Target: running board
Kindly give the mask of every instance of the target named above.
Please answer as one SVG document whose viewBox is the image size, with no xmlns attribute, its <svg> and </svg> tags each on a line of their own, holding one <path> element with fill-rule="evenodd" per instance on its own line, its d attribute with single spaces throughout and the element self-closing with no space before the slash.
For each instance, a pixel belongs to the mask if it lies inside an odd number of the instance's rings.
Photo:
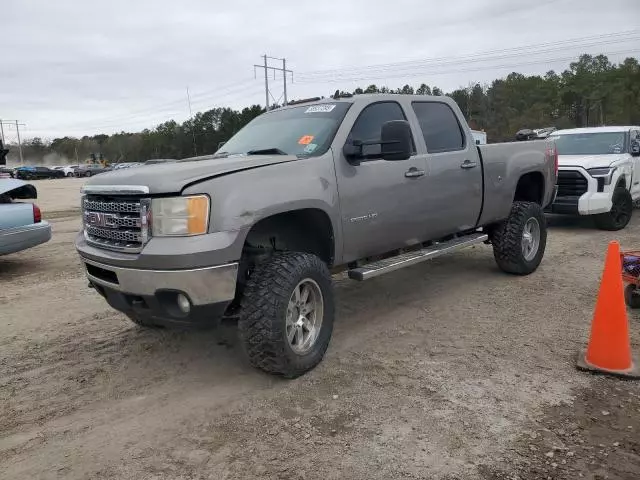
<svg viewBox="0 0 640 480">
<path fill-rule="evenodd" d="M 488 235 L 483 233 L 475 233 L 436 244 L 419 250 L 401 254 L 352 269 L 347 272 L 350 279 L 360 281 L 366 280 L 428 260 L 477 244 L 488 241 Z"/>
</svg>

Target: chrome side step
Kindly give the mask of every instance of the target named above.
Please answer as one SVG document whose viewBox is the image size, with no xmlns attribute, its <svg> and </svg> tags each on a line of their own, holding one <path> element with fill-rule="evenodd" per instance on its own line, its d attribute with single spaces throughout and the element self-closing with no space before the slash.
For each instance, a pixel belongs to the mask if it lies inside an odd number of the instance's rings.
<svg viewBox="0 0 640 480">
<path fill-rule="evenodd" d="M 482 243 L 488 240 L 488 235 L 483 233 L 475 233 L 444 242 L 438 243 L 420 250 L 404 253 L 399 255 L 374 262 L 348 271 L 348 275 L 350 279 L 360 281 L 366 280 L 428 260 L 477 244 Z"/>
</svg>

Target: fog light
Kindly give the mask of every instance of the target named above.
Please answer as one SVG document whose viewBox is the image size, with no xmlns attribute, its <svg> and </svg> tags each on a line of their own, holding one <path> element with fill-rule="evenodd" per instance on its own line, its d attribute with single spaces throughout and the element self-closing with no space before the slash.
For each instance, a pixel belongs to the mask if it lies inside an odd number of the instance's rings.
<svg viewBox="0 0 640 480">
<path fill-rule="evenodd" d="M 183 294 L 178 294 L 177 297 L 177 303 L 179 308 L 183 313 L 187 314 L 190 312 L 191 306 L 189 299 Z"/>
</svg>

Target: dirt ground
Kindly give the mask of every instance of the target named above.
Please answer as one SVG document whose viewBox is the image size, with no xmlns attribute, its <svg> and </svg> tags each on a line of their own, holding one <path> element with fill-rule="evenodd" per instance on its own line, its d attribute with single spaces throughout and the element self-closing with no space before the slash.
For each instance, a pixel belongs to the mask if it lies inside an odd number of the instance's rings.
<svg viewBox="0 0 640 480">
<path fill-rule="evenodd" d="M 640 248 L 640 213 L 622 233 L 597 232 L 587 221 L 552 219 L 547 253 L 540 269 L 529 277 L 510 277 L 497 271 L 489 246 L 478 247 L 360 284 L 336 279 L 337 317 L 332 344 L 320 367 L 293 382 L 276 379 L 249 368 L 232 331 L 142 331 L 107 306 L 88 286 L 71 243 L 80 225 L 78 210 L 80 179 L 37 182 L 44 217 L 53 223 L 53 240 L 26 252 L 0 258 L 0 479 L 231 479 L 272 478 L 297 480 L 328 479 L 640 479 L 640 383 L 594 376 L 575 370 L 575 354 L 585 346 L 607 242 L 617 238 L 624 248 Z M 629 312 L 634 353 L 640 355 L 640 312 Z"/>
</svg>

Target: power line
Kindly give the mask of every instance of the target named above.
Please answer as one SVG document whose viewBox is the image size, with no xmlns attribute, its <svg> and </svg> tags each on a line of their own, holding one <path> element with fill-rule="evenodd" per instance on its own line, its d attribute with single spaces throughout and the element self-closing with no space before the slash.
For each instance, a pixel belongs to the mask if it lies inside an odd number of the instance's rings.
<svg viewBox="0 0 640 480">
<path fill-rule="evenodd" d="M 533 61 L 510 63 L 506 64 L 482 66 L 478 67 L 435 71 L 431 70 L 427 71 L 429 76 L 481 71 L 486 70 L 512 68 L 517 67 L 552 63 L 556 62 L 576 60 L 574 55 L 567 57 L 546 58 Z M 320 83 L 333 83 L 351 81 L 360 81 L 385 80 L 390 78 L 411 77 L 426 75 L 424 71 L 416 71 L 414 72 L 406 72 L 399 75 L 390 74 L 384 75 L 371 75 L 358 77 L 326 79 L 316 82 L 304 82 L 309 84 Z M 611 52 L 606 53 L 606 55 L 633 54 L 640 54 L 640 49 L 636 49 Z"/>
<path fill-rule="evenodd" d="M 325 81 L 327 77 L 343 77 L 366 74 L 368 72 L 386 72 L 392 70 L 396 72 L 413 68 L 426 67 L 434 67 L 467 63 L 475 63 L 519 57 L 525 54 L 534 55 L 559 51 L 566 51 L 570 43 L 577 43 L 573 48 L 580 48 L 640 40 L 640 30 L 587 37 L 556 42 L 498 50 L 487 51 L 469 55 L 454 57 L 444 57 L 376 65 L 301 73 L 297 75 L 297 83 L 315 83 L 321 81 Z M 618 39 L 610 38 L 615 36 L 622 37 Z M 491 55 L 503 53 L 503 55 Z M 607 42 L 603 40 L 609 38 Z"/>
</svg>

